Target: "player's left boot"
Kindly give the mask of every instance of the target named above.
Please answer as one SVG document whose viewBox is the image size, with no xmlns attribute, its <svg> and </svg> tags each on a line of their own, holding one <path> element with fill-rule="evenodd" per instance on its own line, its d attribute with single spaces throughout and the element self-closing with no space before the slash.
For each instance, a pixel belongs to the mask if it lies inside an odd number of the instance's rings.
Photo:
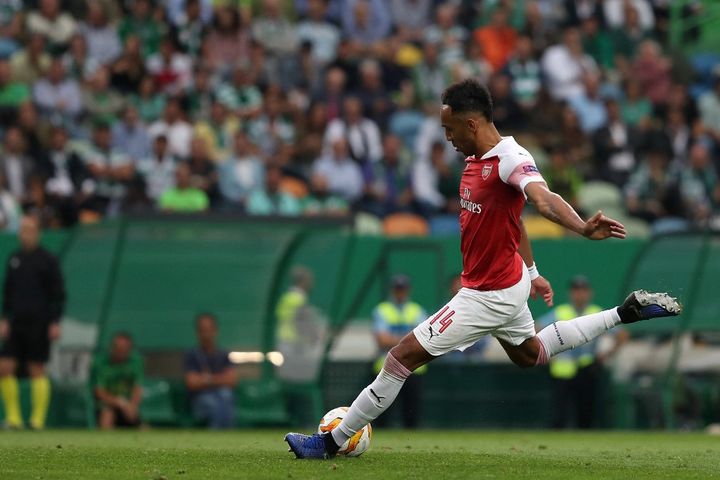
<svg viewBox="0 0 720 480">
<path fill-rule="evenodd" d="M 296 433 L 288 433 L 285 437 L 285 441 L 288 443 L 290 451 L 294 453 L 298 459 L 328 459 L 334 457 L 339 448 L 335 445 L 330 433 L 307 435 Z"/>
<path fill-rule="evenodd" d="M 644 290 L 638 290 L 631 293 L 622 304 L 617 309 L 618 314 L 623 324 L 628 324 L 648 319 L 680 315 L 682 308 L 676 298 L 670 296 L 666 293 L 658 293 L 648 292 Z"/>
</svg>

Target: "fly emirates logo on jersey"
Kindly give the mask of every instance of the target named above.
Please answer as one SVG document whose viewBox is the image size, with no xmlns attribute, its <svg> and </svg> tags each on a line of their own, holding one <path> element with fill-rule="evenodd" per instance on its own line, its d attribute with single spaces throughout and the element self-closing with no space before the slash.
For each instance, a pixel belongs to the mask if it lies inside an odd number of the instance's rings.
<svg viewBox="0 0 720 480">
<path fill-rule="evenodd" d="M 479 214 L 482 212 L 482 205 L 478 203 L 475 203 L 469 200 L 471 192 L 469 188 L 465 187 L 463 191 L 463 195 L 462 195 L 460 200 L 460 204 L 462 208 L 467 210 L 472 213 Z"/>
</svg>

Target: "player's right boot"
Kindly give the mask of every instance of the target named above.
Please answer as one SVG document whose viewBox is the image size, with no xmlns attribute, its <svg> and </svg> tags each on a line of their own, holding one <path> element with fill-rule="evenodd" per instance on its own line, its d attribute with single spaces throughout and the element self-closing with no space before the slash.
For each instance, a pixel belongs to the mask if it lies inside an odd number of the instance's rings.
<svg viewBox="0 0 720 480">
<path fill-rule="evenodd" d="M 324 433 L 322 434 L 316 433 L 310 436 L 298 433 L 287 433 L 284 440 L 288 443 L 290 451 L 294 453 L 298 459 L 328 459 L 334 457 L 339 448 L 334 442 L 330 433 Z"/>
<path fill-rule="evenodd" d="M 628 324 L 648 319 L 680 315 L 682 308 L 676 298 L 670 296 L 666 293 L 654 293 L 643 290 L 636 290 L 629 295 L 623 303 L 617 309 L 618 314 L 623 324 Z"/>
</svg>

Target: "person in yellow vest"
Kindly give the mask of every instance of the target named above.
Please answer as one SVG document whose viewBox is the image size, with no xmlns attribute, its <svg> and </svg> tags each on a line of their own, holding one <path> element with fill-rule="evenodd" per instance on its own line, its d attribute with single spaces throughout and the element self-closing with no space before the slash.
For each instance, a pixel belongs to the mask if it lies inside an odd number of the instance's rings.
<svg viewBox="0 0 720 480">
<path fill-rule="evenodd" d="M 373 331 L 380 354 L 374 369 L 376 375 L 382 368 L 384 360 L 389 350 L 399 343 L 402 338 L 427 318 L 426 312 L 420 305 L 410 300 L 411 286 L 409 276 L 399 274 L 392 277 L 390 294 L 388 300 L 382 302 L 376 306 L 373 312 Z M 422 381 L 421 376 L 427 371 L 427 366 L 423 366 L 415 371 L 407 380 L 399 395 L 400 402 L 396 402 L 392 409 L 402 407 L 403 427 L 411 429 L 417 427 L 418 423 L 422 393 Z M 393 414 L 384 416 L 391 419 Z"/>
<path fill-rule="evenodd" d="M 303 266 L 295 266 L 291 273 L 291 286 L 280 298 L 276 306 L 275 313 L 277 322 L 276 339 L 279 346 L 283 345 L 287 346 L 303 344 L 303 328 L 298 328 L 298 312 L 303 308 L 308 305 L 308 295 L 314 283 L 314 277 L 312 272 L 307 268 Z"/>
<path fill-rule="evenodd" d="M 574 417 L 576 427 L 583 429 L 594 427 L 597 386 L 602 370 L 602 363 L 613 354 L 627 339 L 627 330 L 617 330 L 614 346 L 609 352 L 599 355 L 597 351 L 597 341 L 592 341 L 554 356 L 549 363 L 549 371 L 553 381 L 552 428 L 567 428 L 572 426 Z M 594 293 L 590 282 L 586 276 L 578 275 L 571 279 L 569 287 L 569 303 L 559 305 L 537 321 L 541 327 L 602 311 L 601 307 L 592 303 Z"/>
</svg>

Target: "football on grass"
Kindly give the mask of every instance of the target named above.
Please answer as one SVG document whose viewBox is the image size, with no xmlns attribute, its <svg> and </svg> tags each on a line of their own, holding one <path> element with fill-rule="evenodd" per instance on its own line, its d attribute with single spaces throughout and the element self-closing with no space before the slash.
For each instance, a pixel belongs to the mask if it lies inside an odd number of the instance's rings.
<svg viewBox="0 0 720 480">
<path fill-rule="evenodd" d="M 360 430 L 340 447 L 338 454 L 352 457 L 356 457 L 362 454 L 369 448 L 372 435 L 372 426 L 368 424 Z M 337 407 L 326 413 L 321 420 L 318 429 L 318 433 L 330 432 L 339 425 L 349 409 L 348 407 Z"/>
</svg>

